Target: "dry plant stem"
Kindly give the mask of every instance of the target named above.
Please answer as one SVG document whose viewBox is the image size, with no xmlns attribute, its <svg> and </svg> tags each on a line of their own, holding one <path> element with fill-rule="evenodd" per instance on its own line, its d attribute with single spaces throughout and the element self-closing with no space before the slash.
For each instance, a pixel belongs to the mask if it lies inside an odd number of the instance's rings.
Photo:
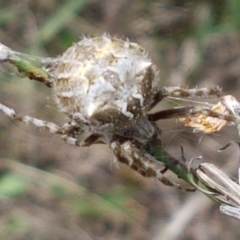
<svg viewBox="0 0 240 240">
<path fill-rule="evenodd" d="M 234 218 L 238 220 L 240 220 L 240 208 L 235 207 L 224 204 L 222 204 L 219 209 L 221 213 L 229 216 Z"/>
<path fill-rule="evenodd" d="M 212 164 L 208 163 L 202 163 L 199 169 L 197 169 L 196 173 L 202 181 L 209 186 L 219 191 L 220 194 L 216 194 L 214 197 L 218 199 L 221 203 L 220 207 L 220 211 L 221 213 L 226 215 L 238 219 L 236 220 L 240 220 L 240 186 L 223 172 Z M 213 181 L 213 178 L 208 176 L 210 174 L 209 173 L 213 175 L 214 179 Z"/>
<path fill-rule="evenodd" d="M 222 171 L 216 167 L 212 164 L 208 163 L 202 163 L 198 169 L 197 168 L 196 173 L 200 179 L 204 182 L 210 187 L 215 189 L 222 194 L 218 195 L 215 195 L 215 197 L 220 199 L 222 203 L 234 205 L 232 206 L 240 206 L 240 186 L 229 177 Z M 215 179 L 209 176 L 208 176 L 210 172 L 213 175 Z"/>
<path fill-rule="evenodd" d="M 192 222 L 195 217 L 199 214 L 205 209 L 210 207 L 212 202 L 202 194 L 200 192 L 196 192 L 196 193 L 189 195 L 189 196 L 181 206 L 179 206 L 172 216 L 165 222 L 164 227 L 163 225 L 161 219 L 159 224 L 160 226 L 152 239 L 153 240 L 165 239 L 170 240 L 178 240 L 181 235 L 187 228 Z"/>
<path fill-rule="evenodd" d="M 225 196 L 227 201 L 228 202 L 221 204 L 221 205 L 219 209 L 221 213 L 234 218 L 238 220 L 240 220 L 240 185 L 239 187 L 240 181 L 240 166 L 238 166 L 238 184 L 231 179 L 223 173 L 218 174 L 219 170 L 220 169 L 215 169 L 215 167 L 210 165 L 204 164 L 209 168 L 210 166 L 210 170 L 216 172 L 218 178 L 222 177 L 221 182 L 225 185 L 223 189 L 223 190 L 227 192 Z M 230 97 L 225 100 L 227 100 L 226 104 L 236 118 L 235 122 L 237 129 L 239 137 L 240 137 L 240 120 L 239 122 L 240 114 L 240 104 L 235 98 L 231 97 Z M 232 144 L 237 144 L 238 146 L 238 152 L 240 149 L 240 143 L 236 141 L 232 141 L 225 146 L 221 149 L 218 150 L 220 151 L 225 149 Z"/>
</svg>

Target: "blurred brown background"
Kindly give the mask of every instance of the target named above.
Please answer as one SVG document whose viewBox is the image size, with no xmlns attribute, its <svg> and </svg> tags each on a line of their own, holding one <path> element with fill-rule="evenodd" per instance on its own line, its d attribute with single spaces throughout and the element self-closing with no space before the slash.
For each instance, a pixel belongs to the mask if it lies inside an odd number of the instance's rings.
<svg viewBox="0 0 240 240">
<path fill-rule="evenodd" d="M 202 194 L 185 192 L 168 187 L 151 179 L 145 179 L 121 164 L 118 169 L 113 163 L 111 152 L 106 146 L 93 146 L 81 149 L 66 145 L 59 137 L 23 124 L 11 121 L 0 113 L 0 239 L 26 240 L 61 239 L 102 239 L 159 240 L 187 239 L 206 240 L 237 239 L 240 235 L 239 222 L 219 213 L 218 206 Z M 46 0 L 36 1 L 24 0 L 18 1 L 0 0 L 0 41 L 15 50 L 44 57 L 59 55 L 82 35 L 94 35 L 106 32 L 121 37 L 127 37 L 145 47 L 155 63 L 159 66 L 162 86 L 205 87 L 220 85 L 225 93 L 238 97 L 240 89 L 240 2 L 236 0 L 201 1 L 173 0 L 152 1 L 146 0 Z M 201 155 L 204 161 L 212 162 L 229 174 L 236 177 L 238 164 L 238 150 L 234 146 L 221 153 L 216 152 L 219 148 L 228 142 L 237 138 L 234 127 L 229 127 L 216 135 L 192 134 L 192 129 L 185 129 L 173 121 L 161 121 L 159 125 L 163 132 L 163 139 L 166 149 L 180 160 L 180 144 L 184 147 L 187 159 Z M 22 113 L 61 124 L 65 122 L 65 117 L 57 110 L 52 97 L 51 90 L 40 84 L 18 76 L 15 70 L 7 65 L 0 65 L 0 101 Z M 164 101 L 158 108 L 173 107 L 175 103 Z"/>
</svg>

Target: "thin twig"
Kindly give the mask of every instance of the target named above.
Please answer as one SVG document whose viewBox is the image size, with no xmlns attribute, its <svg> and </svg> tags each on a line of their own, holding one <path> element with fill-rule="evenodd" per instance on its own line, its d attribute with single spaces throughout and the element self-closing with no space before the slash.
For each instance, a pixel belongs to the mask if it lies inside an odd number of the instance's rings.
<svg viewBox="0 0 240 240">
<path fill-rule="evenodd" d="M 48 87 L 52 87 L 52 81 L 50 75 L 43 69 L 44 63 L 45 65 L 47 61 L 50 61 L 50 59 L 46 59 L 35 57 L 29 55 L 16 52 L 1 43 L 0 44 L 0 61 L 4 62 L 8 62 L 16 67 L 19 72 L 20 73 L 24 76 L 28 77 L 29 79 L 41 82 L 47 86 Z M 38 65 L 42 65 L 43 66 L 38 66 Z"/>
</svg>

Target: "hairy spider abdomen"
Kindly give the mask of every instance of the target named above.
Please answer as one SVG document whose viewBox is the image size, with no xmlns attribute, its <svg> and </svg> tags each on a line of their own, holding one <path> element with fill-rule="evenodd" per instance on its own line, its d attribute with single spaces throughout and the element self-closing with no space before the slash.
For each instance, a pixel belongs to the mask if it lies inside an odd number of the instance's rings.
<svg viewBox="0 0 240 240">
<path fill-rule="evenodd" d="M 138 44 L 105 35 L 99 37 L 89 38 L 84 37 L 82 40 L 75 44 L 49 65 L 47 69 L 53 79 L 53 83 L 56 101 L 61 110 L 67 114 L 70 118 L 75 120 L 78 124 L 92 132 L 103 132 L 108 131 L 115 133 L 122 131 L 130 127 L 141 117 L 146 115 L 150 108 L 157 90 L 158 81 L 159 79 L 156 67 L 148 57 L 146 51 L 138 45 Z"/>
</svg>

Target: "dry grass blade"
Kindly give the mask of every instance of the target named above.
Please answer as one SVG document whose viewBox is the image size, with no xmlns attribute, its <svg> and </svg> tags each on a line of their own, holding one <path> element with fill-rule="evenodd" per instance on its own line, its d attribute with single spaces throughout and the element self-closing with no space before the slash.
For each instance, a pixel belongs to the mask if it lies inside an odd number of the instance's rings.
<svg viewBox="0 0 240 240">
<path fill-rule="evenodd" d="M 239 220 L 240 220 L 240 208 L 234 207 L 228 205 L 222 204 L 219 209 L 221 210 L 219 211 L 223 214 L 227 215 L 231 217 L 233 217 Z"/>
<path fill-rule="evenodd" d="M 202 163 L 198 169 L 196 171 L 197 176 L 208 186 L 216 191 L 216 192 L 213 193 L 215 198 L 217 198 L 220 202 L 229 206 L 233 206 L 239 208 L 240 206 L 240 186 L 221 170 L 214 165 L 209 163 Z M 216 194 L 217 191 L 220 194 Z"/>
</svg>

